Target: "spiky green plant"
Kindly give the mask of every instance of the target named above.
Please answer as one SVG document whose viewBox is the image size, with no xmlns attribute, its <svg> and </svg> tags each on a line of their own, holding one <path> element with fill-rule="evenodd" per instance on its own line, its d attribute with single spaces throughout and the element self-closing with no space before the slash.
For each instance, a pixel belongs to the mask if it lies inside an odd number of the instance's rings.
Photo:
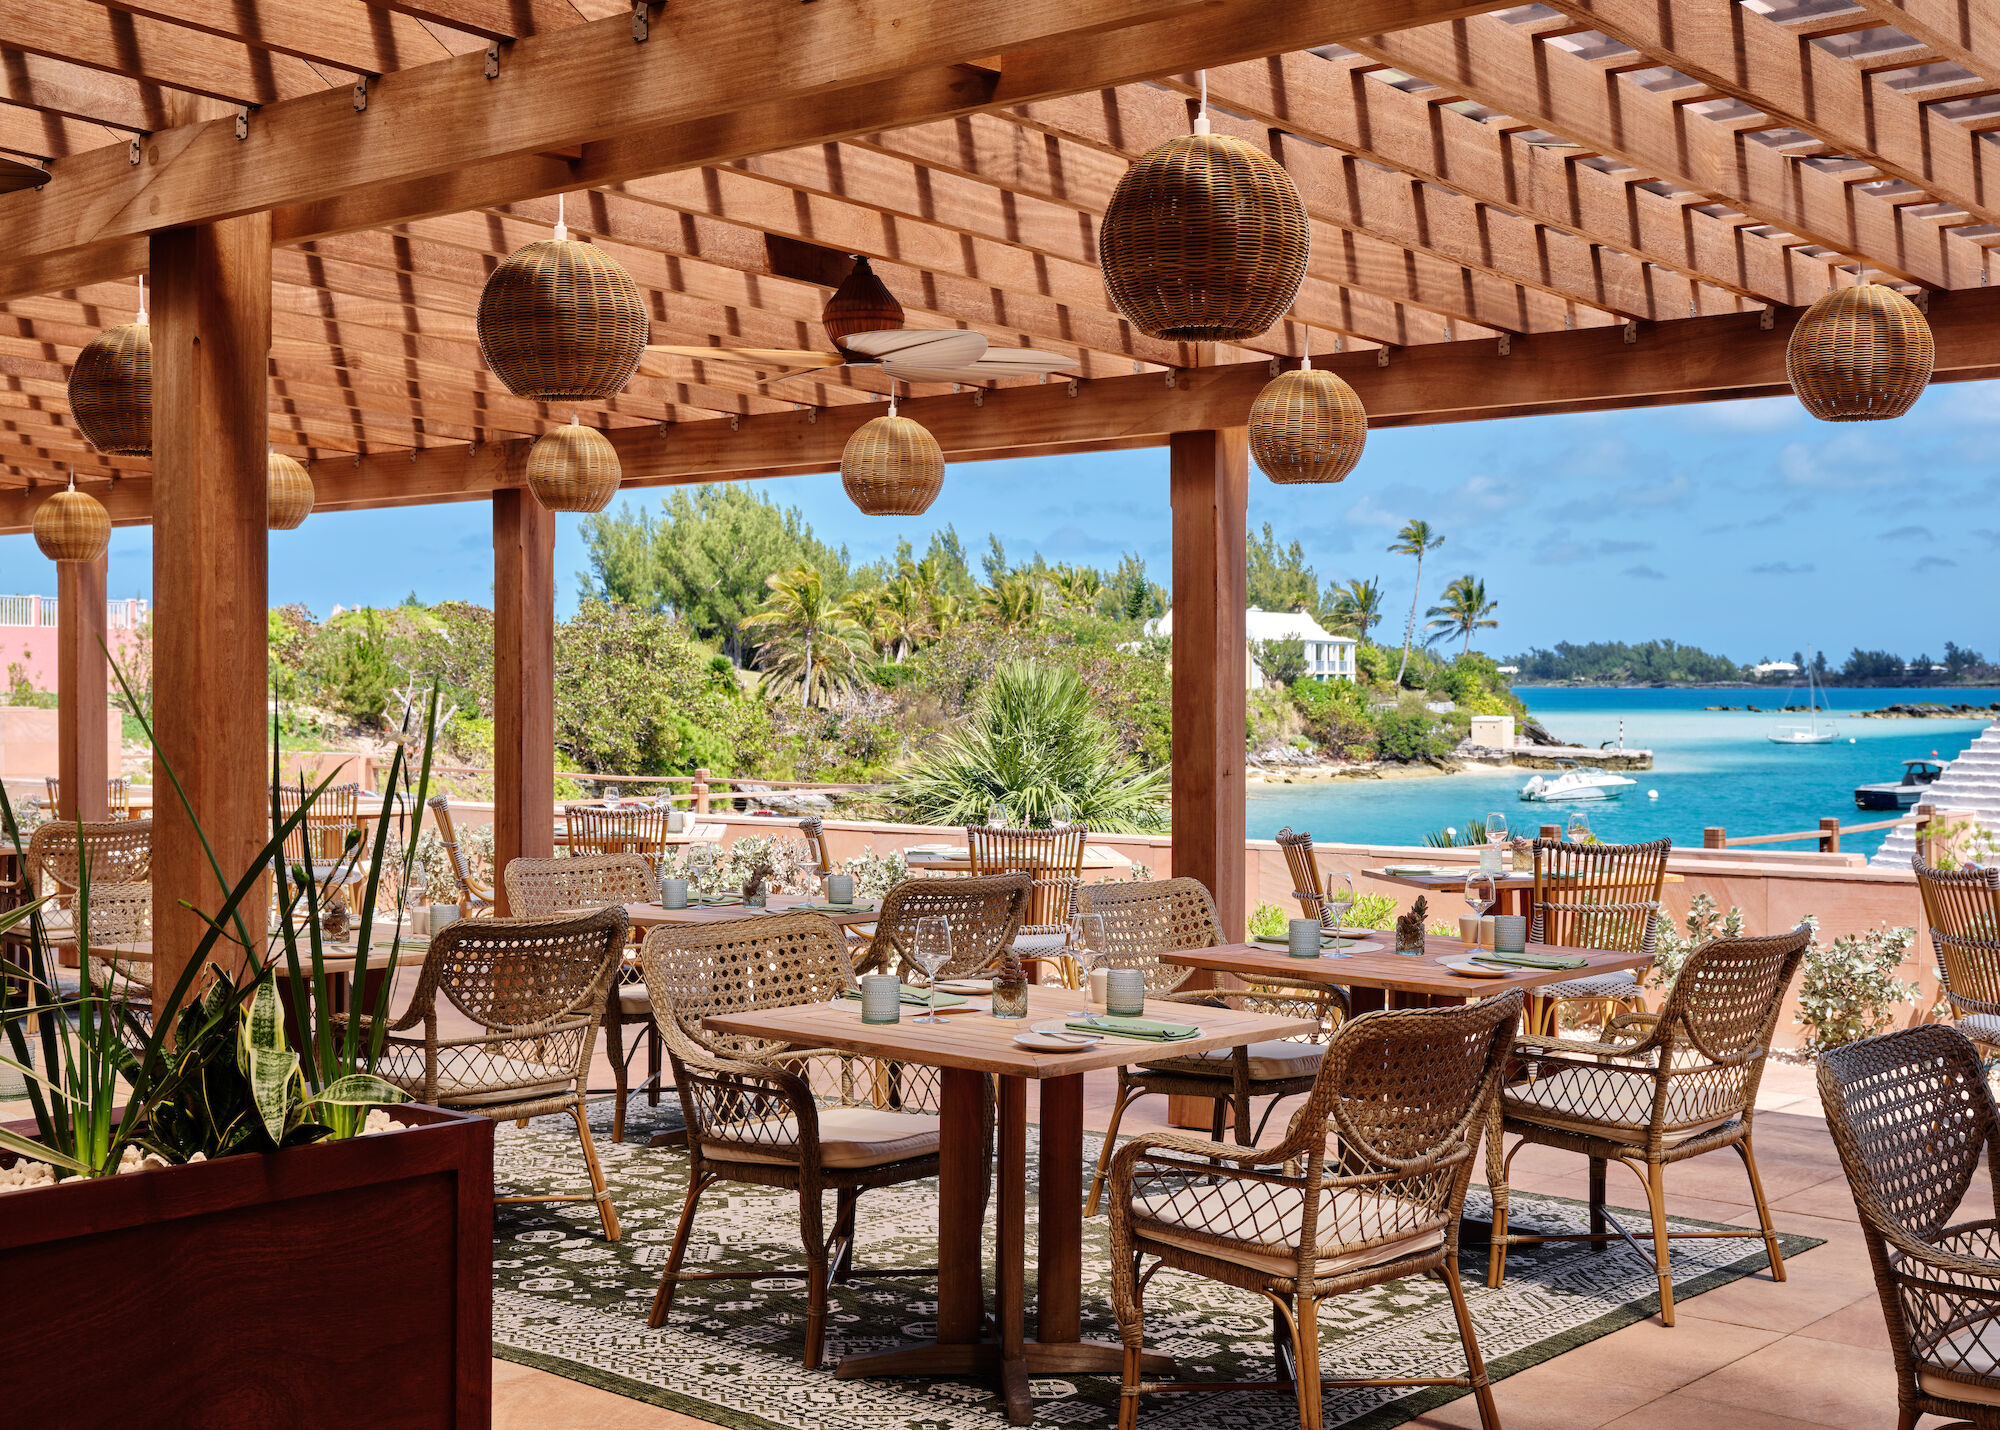
<svg viewBox="0 0 2000 1430">
<path fill-rule="evenodd" d="M 1029 824 L 1048 824 L 1057 805 L 1068 804 L 1076 821 L 1105 832 L 1143 832 L 1164 829 L 1168 816 L 1166 771 L 1145 769 L 1123 751 L 1080 677 L 1066 668 L 1030 661 L 999 664 L 971 717 L 916 756 L 891 786 L 890 797 L 919 822 L 950 825 L 983 822 L 991 805 L 999 801 Z"/>
</svg>

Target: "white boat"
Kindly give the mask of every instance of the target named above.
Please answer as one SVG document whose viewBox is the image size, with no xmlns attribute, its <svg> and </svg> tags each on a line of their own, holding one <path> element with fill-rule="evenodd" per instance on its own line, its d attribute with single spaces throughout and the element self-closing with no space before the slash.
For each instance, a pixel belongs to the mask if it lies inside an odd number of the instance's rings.
<svg viewBox="0 0 2000 1430">
<path fill-rule="evenodd" d="M 1538 775 L 1532 776 L 1518 791 L 1519 800 L 1531 802 L 1570 802 L 1615 799 L 1637 784 L 1635 780 L 1605 771 L 1581 768 L 1571 764 L 1553 778 Z"/>
<path fill-rule="evenodd" d="M 1809 726 L 1805 728 L 1794 727 L 1767 735 L 1771 743 L 1790 746 L 1803 746 L 1832 744 L 1836 738 L 1836 732 L 1830 728 L 1822 732 L 1817 724 L 1817 702 L 1814 690 L 1812 653 L 1809 649 L 1806 653 L 1806 670 L 1808 689 Z"/>
</svg>

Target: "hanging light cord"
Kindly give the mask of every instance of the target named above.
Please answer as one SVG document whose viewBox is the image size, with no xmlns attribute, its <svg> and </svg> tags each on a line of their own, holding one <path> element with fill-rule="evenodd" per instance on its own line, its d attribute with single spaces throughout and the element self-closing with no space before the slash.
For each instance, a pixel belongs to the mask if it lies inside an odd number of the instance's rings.
<svg viewBox="0 0 2000 1430">
<path fill-rule="evenodd" d="M 1199 108 L 1193 124 L 1193 134 L 1204 137 L 1212 132 L 1208 115 L 1207 84 L 1206 69 L 1198 71 L 1199 97 Z"/>
<path fill-rule="evenodd" d="M 142 273 L 138 278 L 138 309 L 136 321 L 138 325 L 148 325 L 148 318 L 145 297 L 145 278 Z"/>
<path fill-rule="evenodd" d="M 1301 322 L 1302 344 L 1302 352 L 1300 372 L 1311 372 L 1310 339 L 1310 328 Z"/>
<path fill-rule="evenodd" d="M 70 464 L 69 469 L 67 490 L 71 492 L 75 492 L 75 486 L 74 465 Z"/>
<path fill-rule="evenodd" d="M 558 214 L 556 223 L 554 227 L 554 240 L 558 242 L 568 241 L 568 231 L 565 221 L 565 195 L 558 193 Z"/>
<path fill-rule="evenodd" d="M 897 403 L 896 380 L 892 377 L 889 397 L 888 416 L 893 417 L 897 416 Z"/>
</svg>

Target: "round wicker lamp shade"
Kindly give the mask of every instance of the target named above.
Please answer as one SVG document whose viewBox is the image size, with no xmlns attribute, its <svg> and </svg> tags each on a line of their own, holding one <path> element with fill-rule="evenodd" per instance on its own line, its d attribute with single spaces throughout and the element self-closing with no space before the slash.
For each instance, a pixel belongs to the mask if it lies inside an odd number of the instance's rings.
<svg viewBox="0 0 2000 1430">
<path fill-rule="evenodd" d="M 542 506 L 550 511 L 594 513 L 605 509 L 619 488 L 622 473 L 616 451 L 600 431 L 574 422 L 546 431 L 530 448 L 525 479 L 532 493 Z"/>
<path fill-rule="evenodd" d="M 852 269 L 823 307 L 821 322 L 828 337 L 837 347 L 843 347 L 847 338 L 859 333 L 900 329 L 904 323 L 903 307 L 873 271 L 866 258 L 856 258 Z"/>
<path fill-rule="evenodd" d="M 1349 384 L 1332 372 L 1308 369 L 1284 372 L 1265 387 L 1254 402 L 1248 419 L 1248 440 L 1254 460 L 1272 481 L 1283 484 L 1340 482 L 1353 470 L 1362 455 L 1367 433 L 1367 417 L 1361 401 Z"/>
<path fill-rule="evenodd" d="M 33 536 L 43 555 L 54 561 L 91 562 L 102 556 L 107 548 L 111 525 L 107 509 L 92 496 L 75 490 L 73 485 L 68 489 L 54 493 L 37 508 L 32 521 Z"/>
<path fill-rule="evenodd" d="M 67 388 L 71 409 L 80 430 L 100 452 L 121 455 L 151 455 L 152 440 L 151 423 L 151 355 L 148 323 L 139 322 L 107 328 L 82 348 L 71 371 Z"/>
<path fill-rule="evenodd" d="M 1265 332 L 1288 309 L 1305 273 L 1310 233 L 1302 201 L 1289 175 L 1262 150 L 1232 137 L 1198 133 L 1166 141 L 1135 161 L 1118 184 L 1099 228 L 1100 260 L 1109 294 L 1117 309 L 1150 337 L 1187 341 L 1235 341 Z"/>
<path fill-rule="evenodd" d="M 273 530 L 290 530 L 299 527 L 312 512 L 315 502 L 315 490 L 309 474 L 299 462 L 287 455 L 271 452 L 267 458 L 267 527 Z"/>
<path fill-rule="evenodd" d="M 650 328 L 639 288 L 624 268 L 593 245 L 567 239 L 559 237 L 529 244 L 509 256 L 489 278 L 481 294 L 476 322 L 481 350 L 489 366 L 515 396 L 540 401 L 596 401 L 617 394 L 635 370 L 646 348 Z"/>
<path fill-rule="evenodd" d="M 925 512 L 941 490 L 945 463 L 938 441 L 917 422 L 893 414 L 875 418 L 862 425 L 847 441 L 840 464 L 844 489 L 862 512 L 872 515 L 916 515 Z"/>
<path fill-rule="evenodd" d="M 1923 313 L 1903 295 L 1881 284 L 1861 284 L 1824 295 L 1812 304 L 1794 329 L 1787 346 L 1787 374 L 1797 396 L 1812 415 L 1830 421 L 1882 420 L 1904 415 L 1927 386 L 1934 364 L 1934 341 Z"/>
</svg>

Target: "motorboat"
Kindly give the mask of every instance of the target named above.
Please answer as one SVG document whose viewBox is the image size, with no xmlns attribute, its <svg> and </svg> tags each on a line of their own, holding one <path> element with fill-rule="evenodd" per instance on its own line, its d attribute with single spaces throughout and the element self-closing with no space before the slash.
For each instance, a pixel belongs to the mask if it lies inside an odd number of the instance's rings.
<svg viewBox="0 0 2000 1430">
<path fill-rule="evenodd" d="M 1926 788 L 1941 776 L 1945 767 L 1942 761 L 1934 759 L 1910 759 L 1903 761 L 1904 771 L 1901 781 L 1857 786 L 1853 792 L 1856 807 L 1863 810 L 1880 809 L 1907 809 L 1915 805 L 1922 796 Z"/>
<path fill-rule="evenodd" d="M 1518 791 L 1519 800 L 1530 802 L 1570 802 L 1615 799 L 1637 784 L 1635 780 L 1606 771 L 1582 768 L 1571 762 L 1565 762 L 1562 772 L 1552 777 L 1535 774 Z"/>
<path fill-rule="evenodd" d="M 1822 731 L 1817 724 L 1818 703 L 1814 686 L 1812 653 L 1807 650 L 1805 666 L 1807 679 L 1809 724 L 1805 729 L 1796 727 L 1768 734 L 1767 738 L 1772 743 L 1790 746 L 1809 746 L 1832 744 L 1837 737 L 1832 727 Z"/>
</svg>

